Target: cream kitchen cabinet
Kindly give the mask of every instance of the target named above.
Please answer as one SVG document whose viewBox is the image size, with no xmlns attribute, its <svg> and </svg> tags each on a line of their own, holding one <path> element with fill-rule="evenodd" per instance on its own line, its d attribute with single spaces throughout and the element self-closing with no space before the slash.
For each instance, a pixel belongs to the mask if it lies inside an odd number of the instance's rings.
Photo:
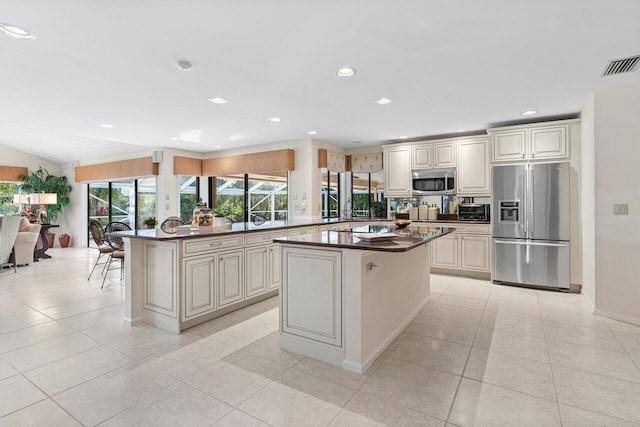
<svg viewBox="0 0 640 427">
<path fill-rule="evenodd" d="M 278 244 L 273 244 L 268 246 L 268 277 L 267 286 L 269 291 L 277 289 L 280 287 L 280 248 Z"/>
<path fill-rule="evenodd" d="M 217 284 L 218 292 L 218 307 L 222 307 L 243 300 L 244 298 L 243 273 L 243 249 L 236 250 L 220 253 L 218 257 L 218 280 Z"/>
<path fill-rule="evenodd" d="M 466 270 L 486 272 L 490 272 L 490 236 L 472 235 L 466 235 L 462 234 L 459 236 L 460 252 L 460 269 Z"/>
<path fill-rule="evenodd" d="M 458 235 L 453 233 L 439 238 L 431 242 L 432 247 L 431 250 L 431 266 L 452 269 L 459 269 L 458 254 L 459 252 Z"/>
<path fill-rule="evenodd" d="M 462 140 L 458 141 L 457 170 L 457 196 L 463 196 L 470 195 L 474 196 L 481 195 L 490 195 L 491 191 L 490 150 L 489 138 Z"/>
<path fill-rule="evenodd" d="M 249 297 L 263 293 L 268 290 L 268 266 L 269 248 L 265 245 L 261 246 L 245 249 L 245 293 L 246 297 Z"/>
<path fill-rule="evenodd" d="M 411 145 L 399 145 L 397 146 L 387 146 L 383 147 L 384 175 L 384 179 L 385 197 L 408 197 L 412 195 L 411 178 Z"/>
<path fill-rule="evenodd" d="M 503 128 L 489 129 L 488 131 L 491 136 L 492 154 L 492 162 L 502 162 L 531 161 L 553 159 L 567 159 L 569 155 L 569 123 L 557 122 L 518 126 Z"/>
<path fill-rule="evenodd" d="M 490 224 L 444 223 L 433 223 L 432 226 L 449 227 L 455 228 L 455 232 L 432 241 L 431 259 L 432 267 L 440 269 L 444 272 L 456 274 L 474 273 L 476 276 L 479 272 L 485 278 L 490 271 L 491 266 L 490 257 Z"/>
<path fill-rule="evenodd" d="M 433 168 L 433 143 L 424 143 L 412 145 L 412 169 L 424 169 Z"/>
<path fill-rule="evenodd" d="M 217 254 L 204 256 L 194 257 L 184 260 L 184 281 L 185 285 L 184 306 L 184 318 L 187 319 L 216 309 L 216 297 Z"/>
<path fill-rule="evenodd" d="M 445 142 L 430 142 L 418 143 L 411 146 L 412 159 L 411 161 L 412 169 L 450 168 L 455 167 L 457 162 L 456 141 L 447 141 Z"/>
<path fill-rule="evenodd" d="M 433 147 L 434 157 L 434 168 L 447 168 L 456 167 L 457 163 L 456 158 L 457 151 L 456 142 L 455 141 L 451 142 L 446 142 L 434 143 Z"/>
</svg>

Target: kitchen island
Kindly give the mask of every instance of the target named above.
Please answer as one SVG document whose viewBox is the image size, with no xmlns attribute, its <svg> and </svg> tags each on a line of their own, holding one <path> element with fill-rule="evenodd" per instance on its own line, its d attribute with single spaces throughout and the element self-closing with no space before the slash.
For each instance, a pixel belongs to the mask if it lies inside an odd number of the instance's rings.
<svg viewBox="0 0 640 427">
<path fill-rule="evenodd" d="M 350 371 L 362 374 L 425 306 L 430 297 L 430 241 L 454 231 L 446 228 L 432 228 L 421 231 L 397 230 L 385 241 L 368 241 L 365 234 L 357 234 L 357 227 L 354 232 L 334 231 L 279 238 L 274 240 L 281 244 L 280 345 L 283 349 L 331 363 Z"/>
</svg>

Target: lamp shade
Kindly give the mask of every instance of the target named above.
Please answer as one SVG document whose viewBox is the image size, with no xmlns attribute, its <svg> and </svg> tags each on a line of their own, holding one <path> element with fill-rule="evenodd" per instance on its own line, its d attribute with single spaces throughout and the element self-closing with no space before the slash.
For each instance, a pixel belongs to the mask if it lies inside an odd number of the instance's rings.
<svg viewBox="0 0 640 427">
<path fill-rule="evenodd" d="M 29 196 L 28 194 L 14 194 L 13 199 L 13 203 L 16 204 L 28 204 L 30 203 Z"/>
<path fill-rule="evenodd" d="M 30 193 L 28 196 L 28 200 L 30 200 L 26 203 L 33 204 L 40 204 L 40 199 L 41 193 Z"/>
<path fill-rule="evenodd" d="M 40 193 L 39 196 L 39 204 L 46 205 L 57 204 L 57 194 L 55 193 Z"/>
</svg>

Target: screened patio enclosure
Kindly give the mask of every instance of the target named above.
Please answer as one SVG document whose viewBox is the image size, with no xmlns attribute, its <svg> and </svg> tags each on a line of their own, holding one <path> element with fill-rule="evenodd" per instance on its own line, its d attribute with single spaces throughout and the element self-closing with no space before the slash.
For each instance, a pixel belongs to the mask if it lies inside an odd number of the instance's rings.
<svg viewBox="0 0 640 427">
<path fill-rule="evenodd" d="M 246 175 L 236 175 L 216 178 L 215 207 L 228 210 L 227 217 L 235 222 L 243 222 L 246 203 L 247 220 L 258 225 L 265 223 L 275 224 L 280 223 L 286 223 L 287 219 L 288 197 L 288 183 L 286 176 Z M 246 186 L 246 202 L 245 199 L 245 184 Z"/>
</svg>

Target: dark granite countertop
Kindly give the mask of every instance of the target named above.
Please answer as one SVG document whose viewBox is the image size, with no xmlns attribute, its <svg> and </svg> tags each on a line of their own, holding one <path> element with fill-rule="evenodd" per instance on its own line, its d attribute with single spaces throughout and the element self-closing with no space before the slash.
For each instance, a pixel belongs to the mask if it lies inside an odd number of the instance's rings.
<svg viewBox="0 0 640 427">
<path fill-rule="evenodd" d="M 393 221 L 382 218 L 354 218 L 349 220 L 343 219 L 334 218 L 330 219 L 301 221 L 280 222 L 274 223 L 266 222 L 260 225 L 252 223 L 235 223 L 220 227 L 201 227 L 193 229 L 186 228 L 173 234 L 165 233 L 159 229 L 145 229 L 117 232 L 112 234 L 117 236 L 149 240 L 177 240 L 219 236 L 227 234 L 269 231 L 276 231 L 280 229 L 285 229 L 332 224 L 337 224 L 347 222 L 369 222 L 382 221 L 392 223 Z M 481 224 L 490 224 L 486 221 L 433 220 L 429 221 L 418 221 L 411 222 L 417 224 L 440 223 Z"/>
<path fill-rule="evenodd" d="M 420 246 L 430 241 L 450 233 L 455 230 L 452 228 L 431 227 L 427 232 L 419 232 L 407 229 L 397 229 L 391 232 L 397 236 L 391 240 L 373 242 L 365 241 L 355 236 L 352 232 L 336 231 L 327 231 L 320 233 L 313 233 L 296 236 L 285 237 L 274 239 L 274 242 L 278 243 L 300 245 L 329 248 L 338 248 L 390 252 L 405 252 Z"/>
</svg>

